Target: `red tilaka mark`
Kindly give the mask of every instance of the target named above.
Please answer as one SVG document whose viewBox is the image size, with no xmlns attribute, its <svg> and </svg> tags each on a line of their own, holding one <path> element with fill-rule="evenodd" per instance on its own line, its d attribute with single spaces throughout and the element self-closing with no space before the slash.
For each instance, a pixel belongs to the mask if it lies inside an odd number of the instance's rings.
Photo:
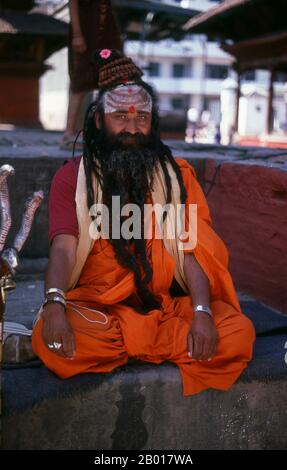
<svg viewBox="0 0 287 470">
<path fill-rule="evenodd" d="M 131 113 L 135 113 L 136 112 L 136 108 L 134 106 L 130 106 L 128 109 L 128 112 Z"/>
</svg>

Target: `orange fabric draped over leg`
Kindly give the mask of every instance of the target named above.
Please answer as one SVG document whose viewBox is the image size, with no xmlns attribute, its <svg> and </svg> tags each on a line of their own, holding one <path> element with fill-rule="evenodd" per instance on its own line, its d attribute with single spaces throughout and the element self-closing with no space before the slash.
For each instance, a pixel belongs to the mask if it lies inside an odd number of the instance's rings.
<svg viewBox="0 0 287 470">
<path fill-rule="evenodd" d="M 76 287 L 68 292 L 67 299 L 77 304 L 97 309 L 106 313 L 108 322 L 104 325 L 104 318 L 101 314 L 79 309 L 84 316 L 68 307 L 66 313 L 75 333 L 76 343 L 76 354 L 72 360 L 57 356 L 47 348 L 42 338 L 42 319 L 38 320 L 33 331 L 32 343 L 35 352 L 49 368 L 63 379 L 84 372 L 108 372 L 127 362 L 129 357 L 157 364 L 167 361 L 176 364 L 179 368 L 183 384 L 183 394 L 187 397 L 210 387 L 226 391 L 236 380 L 252 358 L 252 349 L 255 336 L 253 325 L 241 311 L 234 290 L 233 284 L 227 269 L 227 253 L 224 245 L 210 227 L 209 212 L 203 195 L 193 175 L 191 167 L 183 160 L 178 160 L 189 196 L 188 203 L 198 203 L 199 223 L 199 230 L 204 230 L 204 234 L 198 234 L 198 243 L 193 252 L 210 280 L 211 288 L 211 305 L 218 336 L 217 352 L 211 361 L 196 361 L 188 356 L 187 337 L 193 321 L 192 298 L 185 296 L 172 298 L 169 291 L 174 275 L 175 261 L 165 249 L 163 241 L 159 239 L 147 240 L 147 254 L 153 268 L 153 278 L 149 286 L 152 291 L 162 299 L 162 307 L 145 315 L 138 313 L 137 308 L 139 302 L 137 297 L 132 273 L 118 264 L 111 245 L 104 239 L 97 240 L 86 262 Z M 88 322 L 87 318 L 97 323 Z"/>
</svg>

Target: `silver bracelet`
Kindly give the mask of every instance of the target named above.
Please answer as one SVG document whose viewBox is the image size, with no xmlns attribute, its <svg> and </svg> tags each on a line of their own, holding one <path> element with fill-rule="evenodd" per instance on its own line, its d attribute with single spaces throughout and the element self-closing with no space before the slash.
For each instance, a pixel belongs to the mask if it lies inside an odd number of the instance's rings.
<svg viewBox="0 0 287 470">
<path fill-rule="evenodd" d="M 213 317 L 212 311 L 211 310 L 208 306 L 202 305 L 198 304 L 200 305 L 197 305 L 193 308 L 194 312 L 204 312 L 208 314 L 209 316 Z"/>
<path fill-rule="evenodd" d="M 46 306 L 47 304 L 52 303 L 58 303 L 62 305 L 64 307 L 66 307 L 66 300 L 59 296 L 55 296 L 51 298 L 45 298 L 44 302 L 42 306 L 42 308 Z"/>
<path fill-rule="evenodd" d="M 65 300 L 66 295 L 65 293 L 62 289 L 56 288 L 50 288 L 46 290 L 45 295 L 46 296 L 50 294 L 57 294 L 61 295 Z"/>
</svg>

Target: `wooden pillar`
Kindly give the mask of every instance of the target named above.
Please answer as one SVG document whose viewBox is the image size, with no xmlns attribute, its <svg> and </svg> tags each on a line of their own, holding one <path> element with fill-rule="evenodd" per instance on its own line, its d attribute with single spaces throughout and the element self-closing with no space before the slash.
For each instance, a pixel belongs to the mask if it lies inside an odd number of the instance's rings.
<svg viewBox="0 0 287 470">
<path fill-rule="evenodd" d="M 239 121 L 239 102 L 241 95 L 241 73 L 240 69 L 237 69 L 237 84 L 236 99 L 235 118 L 234 122 L 235 128 L 235 129 L 238 133 Z"/>
<path fill-rule="evenodd" d="M 272 69 L 270 72 L 269 90 L 268 97 L 268 105 L 267 124 L 267 128 L 268 134 L 272 133 L 273 129 L 273 104 L 274 90 L 275 70 L 276 69 Z"/>
</svg>

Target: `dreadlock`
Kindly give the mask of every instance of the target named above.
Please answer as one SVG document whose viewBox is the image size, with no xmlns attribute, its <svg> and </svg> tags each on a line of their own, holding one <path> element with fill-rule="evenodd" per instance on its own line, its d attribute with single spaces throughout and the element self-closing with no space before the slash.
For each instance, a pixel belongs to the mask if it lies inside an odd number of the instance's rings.
<svg viewBox="0 0 287 470">
<path fill-rule="evenodd" d="M 96 100 L 90 104 L 86 112 L 83 131 L 83 160 L 85 172 L 87 188 L 87 205 L 89 209 L 95 203 L 95 197 L 92 179 L 93 173 L 100 184 L 103 194 L 103 200 L 110 201 L 112 195 L 111 188 L 107 187 L 107 182 L 105 181 L 103 167 L 103 157 L 100 144 L 101 134 L 95 125 L 95 114 L 99 113 L 100 119 L 103 124 L 104 120 L 104 112 L 102 102 L 103 95 L 107 89 L 101 89 Z M 128 241 L 122 238 L 118 239 L 110 237 L 109 240 L 113 247 L 117 261 L 124 267 L 128 268 L 134 275 L 134 280 L 138 295 L 141 300 L 146 312 L 152 309 L 160 308 L 160 302 L 150 290 L 147 286 L 152 279 L 153 271 L 147 256 L 146 249 L 146 244 L 144 238 L 134 239 L 134 253 L 131 252 L 130 245 Z M 170 163 L 177 177 L 180 189 L 180 196 L 181 204 L 185 204 L 186 200 L 186 192 L 179 166 L 176 163 L 168 146 L 163 143 L 160 138 L 160 125 L 156 96 L 151 86 L 139 79 L 138 84 L 142 86 L 152 97 L 152 116 L 151 133 L 150 133 L 154 151 L 162 168 L 164 174 L 167 191 L 166 204 L 171 203 L 171 179 L 167 167 L 167 163 Z M 146 201 L 138 201 L 141 209 Z M 143 217 L 141 217 L 141 233 L 143 233 Z M 136 194 L 136 187 L 134 191 Z"/>
</svg>

